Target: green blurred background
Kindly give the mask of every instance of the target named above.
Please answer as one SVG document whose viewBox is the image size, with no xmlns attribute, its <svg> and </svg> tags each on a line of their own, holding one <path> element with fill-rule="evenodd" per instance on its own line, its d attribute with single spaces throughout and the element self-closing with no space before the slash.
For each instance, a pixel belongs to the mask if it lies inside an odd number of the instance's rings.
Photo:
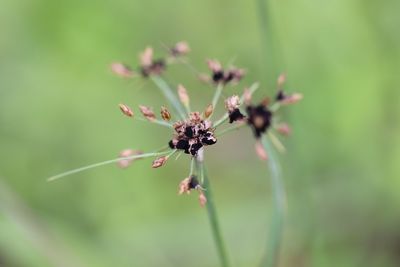
<svg viewBox="0 0 400 267">
<path fill-rule="evenodd" d="M 326 1 L 308 0 L 268 1 L 268 46 L 262 45 L 259 20 L 259 5 L 252 1 L 190 1 L 176 0 L 164 1 L 0 0 L 0 266 L 122 266 L 219 266 L 205 211 L 198 206 L 196 195 L 177 197 L 177 185 L 188 173 L 188 157 L 183 157 L 160 169 L 150 169 L 150 160 L 137 161 L 131 168 L 122 170 L 113 165 L 93 170 L 50 183 L 45 178 L 69 169 L 115 157 L 123 148 L 138 148 L 148 151 L 165 144 L 170 134 L 168 130 L 138 121 L 132 122 L 120 114 L 117 104 L 121 102 L 134 106 L 140 103 L 156 107 L 164 103 L 155 87 L 144 80 L 127 81 L 113 76 L 108 69 L 110 62 L 118 59 L 136 65 L 138 51 L 151 44 L 162 55 L 162 43 L 169 44 L 182 40 L 188 41 L 192 49 L 189 60 L 202 71 L 207 70 L 203 60 L 208 57 L 227 62 L 235 57 L 235 63 L 248 69 L 248 75 L 239 87 L 228 89 L 227 94 L 238 92 L 255 80 L 263 85 L 256 97 L 274 93 L 274 76 L 282 70 L 288 74 L 288 89 L 304 93 L 305 101 L 284 111 L 284 118 L 292 125 L 293 133 L 285 142 L 288 152 L 281 156 L 288 199 L 288 210 L 280 266 L 400 266 L 400 167 L 400 126 L 398 116 L 400 112 L 399 74 L 400 64 L 400 2 L 396 0 L 375 1 L 349 0 Z M 207 158 L 221 224 L 233 266 L 257 266 L 263 250 L 271 217 L 271 193 L 267 167 L 254 156 L 251 132 L 244 130 L 219 140 L 219 145 L 208 149 Z M 167 75 L 172 84 L 183 83 L 189 89 L 196 109 L 202 109 L 211 99 L 212 89 L 198 83 L 186 66 L 172 66 Z"/>
</svg>

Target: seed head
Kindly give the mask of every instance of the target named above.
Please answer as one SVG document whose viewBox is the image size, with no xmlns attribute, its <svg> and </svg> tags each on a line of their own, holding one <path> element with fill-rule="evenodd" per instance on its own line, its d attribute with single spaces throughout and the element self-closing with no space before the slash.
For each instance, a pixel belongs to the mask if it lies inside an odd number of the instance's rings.
<svg viewBox="0 0 400 267">
<path fill-rule="evenodd" d="M 130 78 L 134 76 L 135 74 L 131 69 L 130 67 L 122 63 L 118 62 L 113 62 L 115 63 L 112 63 L 110 67 L 111 67 L 112 72 L 117 75 L 124 78 Z"/>
<path fill-rule="evenodd" d="M 282 104 L 287 105 L 294 104 L 300 101 L 301 99 L 302 101 L 303 95 L 299 93 L 294 93 L 294 94 L 286 96 L 281 101 Z"/>
<path fill-rule="evenodd" d="M 152 164 L 152 168 L 158 168 L 164 165 L 167 161 L 169 157 L 167 156 L 164 156 L 160 157 L 154 160 Z"/>
<path fill-rule="evenodd" d="M 216 60 L 212 60 L 208 59 L 207 62 L 208 68 L 212 71 L 210 72 L 217 73 L 223 71 L 222 66 L 220 62 Z"/>
<path fill-rule="evenodd" d="M 166 107 L 162 106 L 161 109 L 161 115 L 162 119 L 166 121 L 170 121 L 171 119 L 171 115 L 169 111 L 168 111 Z"/>
<path fill-rule="evenodd" d="M 152 108 L 146 106 L 140 105 L 139 104 L 139 108 L 144 117 L 150 121 L 154 121 L 156 118 L 156 117 L 152 109 Z"/>
<path fill-rule="evenodd" d="M 119 104 L 119 107 L 122 113 L 127 116 L 129 117 L 133 117 L 134 114 L 130 107 L 124 104 Z"/>
</svg>

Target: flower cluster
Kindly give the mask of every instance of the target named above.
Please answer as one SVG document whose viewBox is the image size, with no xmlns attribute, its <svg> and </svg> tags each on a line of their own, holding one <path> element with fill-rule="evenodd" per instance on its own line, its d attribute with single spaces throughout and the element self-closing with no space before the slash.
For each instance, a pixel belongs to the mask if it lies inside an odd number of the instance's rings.
<svg viewBox="0 0 400 267">
<path fill-rule="evenodd" d="M 210 120 L 213 114 L 224 87 L 229 84 L 236 85 L 241 81 L 245 74 L 243 69 L 232 66 L 224 68 L 218 60 L 206 60 L 208 68 L 211 72 L 211 76 L 205 80 L 209 81 L 216 87 L 212 102 L 206 108 L 203 113 L 190 111 L 190 100 L 189 95 L 185 87 L 178 84 L 176 94 L 161 76 L 169 63 L 174 62 L 171 58 L 177 58 L 185 55 L 191 50 L 186 42 L 180 42 L 168 49 L 170 59 L 154 59 L 152 48 L 148 47 L 140 55 L 140 72 L 144 78 L 152 75 L 152 79 L 173 107 L 179 119 L 172 122 L 173 117 L 170 111 L 164 106 L 160 110 L 161 120 L 157 118 L 152 108 L 143 105 L 139 106 L 140 111 L 147 121 L 169 127 L 172 131 L 172 138 L 168 143 L 168 149 L 158 153 L 159 157 L 153 161 L 152 167 L 157 168 L 163 166 L 172 154 L 180 152 L 192 156 L 190 175 L 180 183 L 178 189 L 178 194 L 189 193 L 194 190 L 199 191 L 199 203 L 203 206 L 207 200 L 203 186 L 204 178 L 198 178 L 202 172 L 198 169 L 200 158 L 204 155 L 203 151 L 206 147 L 217 143 L 217 138 L 230 131 L 247 125 L 253 131 L 256 141 L 255 151 L 261 160 L 268 160 L 268 155 L 260 141 L 268 130 L 268 134 L 279 151 L 284 147 L 269 129 L 273 129 L 274 131 L 283 135 L 288 135 L 291 131 L 289 126 L 285 123 L 278 123 L 275 119 L 275 114 L 281 106 L 297 103 L 302 97 L 301 93 L 289 94 L 284 91 L 285 75 L 279 75 L 277 83 L 277 92 L 273 103 L 267 98 L 256 104 L 252 104 L 252 95 L 258 88 L 258 82 L 246 89 L 241 96 L 233 95 L 224 100 L 226 112 L 216 121 Z M 134 77 L 133 73 L 130 68 L 121 63 L 113 63 L 112 70 L 118 75 L 124 77 Z M 126 104 L 120 104 L 121 111 L 128 117 L 134 117 L 134 112 Z M 140 153 L 133 150 L 124 150 L 121 155 L 132 157 Z M 119 165 L 124 168 L 132 162 L 122 157 Z M 216 130 L 229 121 L 228 127 L 221 131 Z"/>
</svg>

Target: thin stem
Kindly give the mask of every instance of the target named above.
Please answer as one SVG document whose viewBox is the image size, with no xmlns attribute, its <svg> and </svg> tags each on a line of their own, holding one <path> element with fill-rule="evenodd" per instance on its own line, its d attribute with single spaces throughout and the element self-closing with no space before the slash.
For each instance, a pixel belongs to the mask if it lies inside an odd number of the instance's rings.
<svg viewBox="0 0 400 267">
<path fill-rule="evenodd" d="M 185 110 L 183 108 L 181 103 L 171 88 L 163 78 L 159 76 L 151 76 L 150 78 L 157 86 L 163 94 L 165 97 L 172 105 L 181 118 L 184 119 L 186 118 Z"/>
<path fill-rule="evenodd" d="M 136 119 L 141 121 L 153 123 L 163 126 L 170 128 L 173 128 L 173 125 L 172 124 L 165 121 L 160 120 L 156 119 L 152 120 L 148 120 L 140 117 L 137 117 Z"/>
<path fill-rule="evenodd" d="M 214 203 L 213 195 L 212 194 L 211 185 L 209 181 L 207 171 L 205 167 L 203 162 L 196 160 L 197 165 L 199 169 L 201 180 L 205 181 L 203 185 L 205 189 L 204 193 L 207 199 L 206 208 L 207 208 L 208 216 L 213 236 L 214 240 L 217 250 L 219 259 L 222 267 L 228 267 L 230 266 L 225 248 L 224 242 L 220 228 L 217 216 L 217 212 Z"/>
<path fill-rule="evenodd" d="M 271 178 L 271 184 L 273 195 L 273 211 L 271 217 L 273 221 L 272 222 L 270 228 L 268 242 L 265 254 L 262 260 L 261 267 L 271 267 L 278 266 L 278 262 L 279 256 L 283 233 L 284 221 L 286 206 L 286 197 L 281 171 L 280 166 L 276 155 L 269 141 L 265 135 L 262 139 L 262 143 L 269 157 L 268 160 L 268 167 L 270 172 Z"/>
<path fill-rule="evenodd" d="M 231 127 L 229 127 L 221 131 L 216 133 L 216 136 L 219 137 L 224 135 L 232 131 L 237 130 L 241 128 L 247 124 L 243 122 L 242 122 L 240 123 L 239 123 Z"/>
<path fill-rule="evenodd" d="M 149 153 L 134 155 L 126 157 L 121 157 L 101 162 L 96 163 L 71 170 L 58 174 L 48 178 L 47 181 L 52 181 L 74 174 L 81 172 L 98 167 L 106 165 L 117 162 L 123 160 L 130 160 L 139 159 L 143 158 L 156 156 L 163 155 L 170 153 L 169 149 L 168 151 L 158 152 Z"/>
<path fill-rule="evenodd" d="M 222 91 L 224 87 L 223 84 L 219 83 L 217 87 L 213 97 L 212 104 L 214 111 L 216 108 L 216 106 L 221 95 Z M 211 117 L 214 114 L 211 114 L 210 119 Z"/>
</svg>

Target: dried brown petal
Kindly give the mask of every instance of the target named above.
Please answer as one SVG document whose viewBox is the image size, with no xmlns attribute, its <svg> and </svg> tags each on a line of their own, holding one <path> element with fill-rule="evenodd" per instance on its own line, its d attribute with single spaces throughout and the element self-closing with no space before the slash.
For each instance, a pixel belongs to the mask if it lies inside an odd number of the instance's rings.
<svg viewBox="0 0 400 267">
<path fill-rule="evenodd" d="M 291 131 L 291 130 L 290 126 L 286 123 L 280 123 L 276 128 L 277 131 L 281 134 L 285 136 L 286 136 L 290 135 Z"/>
<path fill-rule="evenodd" d="M 130 67 L 124 64 L 119 62 L 115 62 L 110 65 L 112 72 L 117 75 L 124 78 L 129 78 L 134 76 L 135 74 L 131 69 Z"/>
<path fill-rule="evenodd" d="M 148 67 L 152 65 L 153 61 L 153 49 L 150 47 L 146 47 L 146 49 L 141 53 L 139 57 L 140 59 L 140 65 L 143 67 Z"/>
<path fill-rule="evenodd" d="M 170 121 L 171 119 L 171 115 L 169 111 L 168 111 L 166 107 L 162 106 L 161 109 L 161 115 L 162 119 L 166 121 Z"/>
<path fill-rule="evenodd" d="M 140 105 L 139 108 L 144 117 L 150 121 L 152 121 L 156 119 L 156 117 L 152 109 L 152 108 L 146 106 Z"/>
<path fill-rule="evenodd" d="M 183 105 L 187 107 L 189 106 L 190 101 L 189 96 L 186 89 L 183 85 L 179 84 L 177 89 L 179 98 Z"/>
<path fill-rule="evenodd" d="M 228 97 L 225 101 L 225 106 L 227 110 L 231 112 L 238 108 L 240 105 L 240 100 L 239 96 L 235 95 L 234 95 L 230 97 Z"/>
<path fill-rule="evenodd" d="M 243 95 L 244 99 L 244 102 L 246 106 L 250 105 L 251 104 L 252 96 L 251 91 L 247 88 L 245 88 L 244 91 Z"/>
<path fill-rule="evenodd" d="M 167 162 L 168 158 L 168 156 L 164 156 L 160 157 L 154 160 L 152 164 L 152 168 L 158 168 L 162 166 Z"/>
<path fill-rule="evenodd" d="M 212 104 L 209 104 L 206 108 L 204 112 L 204 117 L 205 119 L 209 118 L 212 114 L 214 109 Z"/>
<path fill-rule="evenodd" d="M 258 157 L 262 160 L 268 160 L 268 156 L 261 142 L 257 141 L 259 142 L 256 142 L 255 146 L 255 150 Z"/>
<path fill-rule="evenodd" d="M 143 154 L 143 152 L 139 150 L 125 149 L 120 152 L 119 157 L 124 158 L 132 156 L 137 155 Z M 122 159 L 117 162 L 117 163 L 120 168 L 126 168 L 131 165 L 131 163 L 135 160 L 133 159 Z"/>
<path fill-rule="evenodd" d="M 124 104 L 119 104 L 119 107 L 122 113 L 127 116 L 132 117 L 133 117 L 134 114 L 131 108 L 128 106 Z"/>
</svg>

